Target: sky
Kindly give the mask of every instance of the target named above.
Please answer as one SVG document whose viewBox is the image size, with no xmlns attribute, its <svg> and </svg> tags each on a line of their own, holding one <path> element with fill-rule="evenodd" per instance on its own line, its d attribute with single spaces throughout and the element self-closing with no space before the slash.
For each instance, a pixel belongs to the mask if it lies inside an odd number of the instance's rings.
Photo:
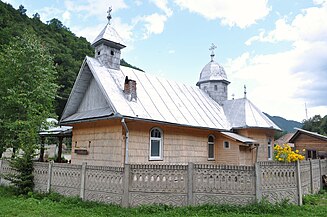
<svg viewBox="0 0 327 217">
<path fill-rule="evenodd" d="M 28 17 L 38 12 L 43 22 L 56 18 L 78 36 L 84 37 L 91 43 L 107 23 L 107 13 L 109 6 L 112 6 L 112 17 L 111 24 L 117 31 L 123 39 L 127 47 L 122 50 L 122 56 L 127 62 L 140 68 L 148 73 L 194 86 L 198 80 L 202 69 L 210 60 L 210 47 L 213 42 L 218 47 L 215 51 L 215 61 L 224 67 L 230 84 L 228 88 L 228 98 L 244 98 L 244 84 L 247 88 L 247 98 L 251 101 L 261 110 L 271 115 L 280 116 L 289 119 L 300 121 L 318 114 L 322 116 L 327 115 L 327 0 L 189 0 L 55 0 L 40 1 L 30 0 L 2 0 L 17 8 L 22 4 L 27 10 Z"/>
</svg>

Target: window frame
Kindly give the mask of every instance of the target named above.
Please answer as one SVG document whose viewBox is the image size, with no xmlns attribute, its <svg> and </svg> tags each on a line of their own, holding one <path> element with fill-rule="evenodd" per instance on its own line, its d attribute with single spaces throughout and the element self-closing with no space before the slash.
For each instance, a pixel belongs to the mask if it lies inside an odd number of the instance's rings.
<svg viewBox="0 0 327 217">
<path fill-rule="evenodd" d="M 223 145 L 224 149 L 230 149 L 230 145 L 231 145 L 229 141 L 223 141 Z M 226 142 L 228 145 L 228 147 L 225 146 Z"/>
<path fill-rule="evenodd" d="M 209 161 L 211 161 L 215 160 L 215 136 L 210 134 L 207 138 L 208 138 L 207 143 L 208 153 L 207 151 L 208 155 L 208 157 L 207 155 Z M 213 150 L 213 154 L 212 152 L 213 157 L 211 159 L 210 154 L 210 148 L 209 148 L 212 144 Z M 211 136 L 213 140 L 212 142 L 210 141 L 209 140 L 209 139 Z"/>
<path fill-rule="evenodd" d="M 163 132 L 160 128 L 156 127 L 155 127 L 150 130 L 149 135 L 150 139 L 149 140 L 149 159 L 150 161 L 163 160 Z M 159 156 L 152 156 L 151 154 L 152 148 L 152 141 L 159 141 Z M 160 138 L 158 137 L 152 137 L 151 135 L 153 130 L 158 130 L 160 133 Z"/>
</svg>

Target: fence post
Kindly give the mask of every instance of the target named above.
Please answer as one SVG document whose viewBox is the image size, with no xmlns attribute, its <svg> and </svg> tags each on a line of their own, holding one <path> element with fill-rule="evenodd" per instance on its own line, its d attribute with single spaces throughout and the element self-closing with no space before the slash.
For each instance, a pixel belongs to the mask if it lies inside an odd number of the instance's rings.
<svg viewBox="0 0 327 217">
<path fill-rule="evenodd" d="M 51 187 L 52 173 L 53 163 L 55 162 L 51 161 L 49 162 L 48 173 L 48 177 L 47 190 L 46 188 L 47 193 L 50 193 Z"/>
<path fill-rule="evenodd" d="M 296 163 L 296 167 L 297 183 L 298 199 L 298 205 L 300 205 L 301 207 L 302 203 L 302 191 L 301 176 L 300 164 L 299 159 Z"/>
<path fill-rule="evenodd" d="M 83 201 L 85 197 L 85 190 L 86 174 L 86 167 L 87 163 L 85 162 L 82 163 L 81 174 L 81 178 L 80 193 L 80 197 Z"/>
<path fill-rule="evenodd" d="M 257 202 L 260 202 L 262 198 L 261 185 L 261 170 L 260 165 L 257 161 L 255 164 L 255 178 L 256 176 L 255 188 L 256 198 Z"/>
<path fill-rule="evenodd" d="M 124 167 L 124 172 L 123 187 L 123 191 L 122 206 L 124 207 L 128 207 L 129 205 L 129 182 L 130 170 L 130 166 L 129 164 L 125 164 Z"/>
<path fill-rule="evenodd" d="M 0 185 L 2 185 L 2 181 L 1 176 L 2 178 L 1 174 L 2 176 L 2 161 L 4 160 L 0 159 Z"/>
<path fill-rule="evenodd" d="M 187 205 L 193 205 L 194 201 L 193 200 L 193 179 L 194 167 L 194 163 L 190 162 L 188 164 L 188 173 L 187 190 Z"/>
<path fill-rule="evenodd" d="M 322 175 L 323 175 L 321 163 L 321 159 L 319 159 L 319 174 L 320 178 L 319 176 L 320 184 L 320 190 L 324 189 L 323 188 L 323 182 Z"/>
</svg>

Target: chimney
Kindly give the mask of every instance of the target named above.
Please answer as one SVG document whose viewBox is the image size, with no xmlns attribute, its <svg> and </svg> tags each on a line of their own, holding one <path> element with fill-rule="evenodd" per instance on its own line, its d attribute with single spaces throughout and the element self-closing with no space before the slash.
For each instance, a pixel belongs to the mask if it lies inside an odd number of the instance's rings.
<svg viewBox="0 0 327 217">
<path fill-rule="evenodd" d="M 125 77 L 124 89 L 124 93 L 125 93 L 128 100 L 131 101 L 135 100 L 135 101 L 137 100 L 136 85 L 136 81 L 134 80 L 128 79 L 128 76 Z"/>
</svg>

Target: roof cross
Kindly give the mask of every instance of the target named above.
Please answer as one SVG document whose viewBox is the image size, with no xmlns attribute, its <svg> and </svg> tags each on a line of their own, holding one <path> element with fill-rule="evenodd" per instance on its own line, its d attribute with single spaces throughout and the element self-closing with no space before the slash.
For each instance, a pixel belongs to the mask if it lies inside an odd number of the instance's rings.
<svg viewBox="0 0 327 217">
<path fill-rule="evenodd" d="M 112 18 L 111 14 L 112 8 L 110 5 L 108 12 L 107 10 L 108 16 L 107 15 L 108 23 L 110 26 L 110 21 Z"/>
<path fill-rule="evenodd" d="M 216 45 L 212 43 L 209 49 L 210 51 L 211 49 L 211 55 L 210 55 L 211 57 L 211 61 L 213 61 L 214 55 L 215 57 L 214 50 L 218 47 Z"/>
</svg>

